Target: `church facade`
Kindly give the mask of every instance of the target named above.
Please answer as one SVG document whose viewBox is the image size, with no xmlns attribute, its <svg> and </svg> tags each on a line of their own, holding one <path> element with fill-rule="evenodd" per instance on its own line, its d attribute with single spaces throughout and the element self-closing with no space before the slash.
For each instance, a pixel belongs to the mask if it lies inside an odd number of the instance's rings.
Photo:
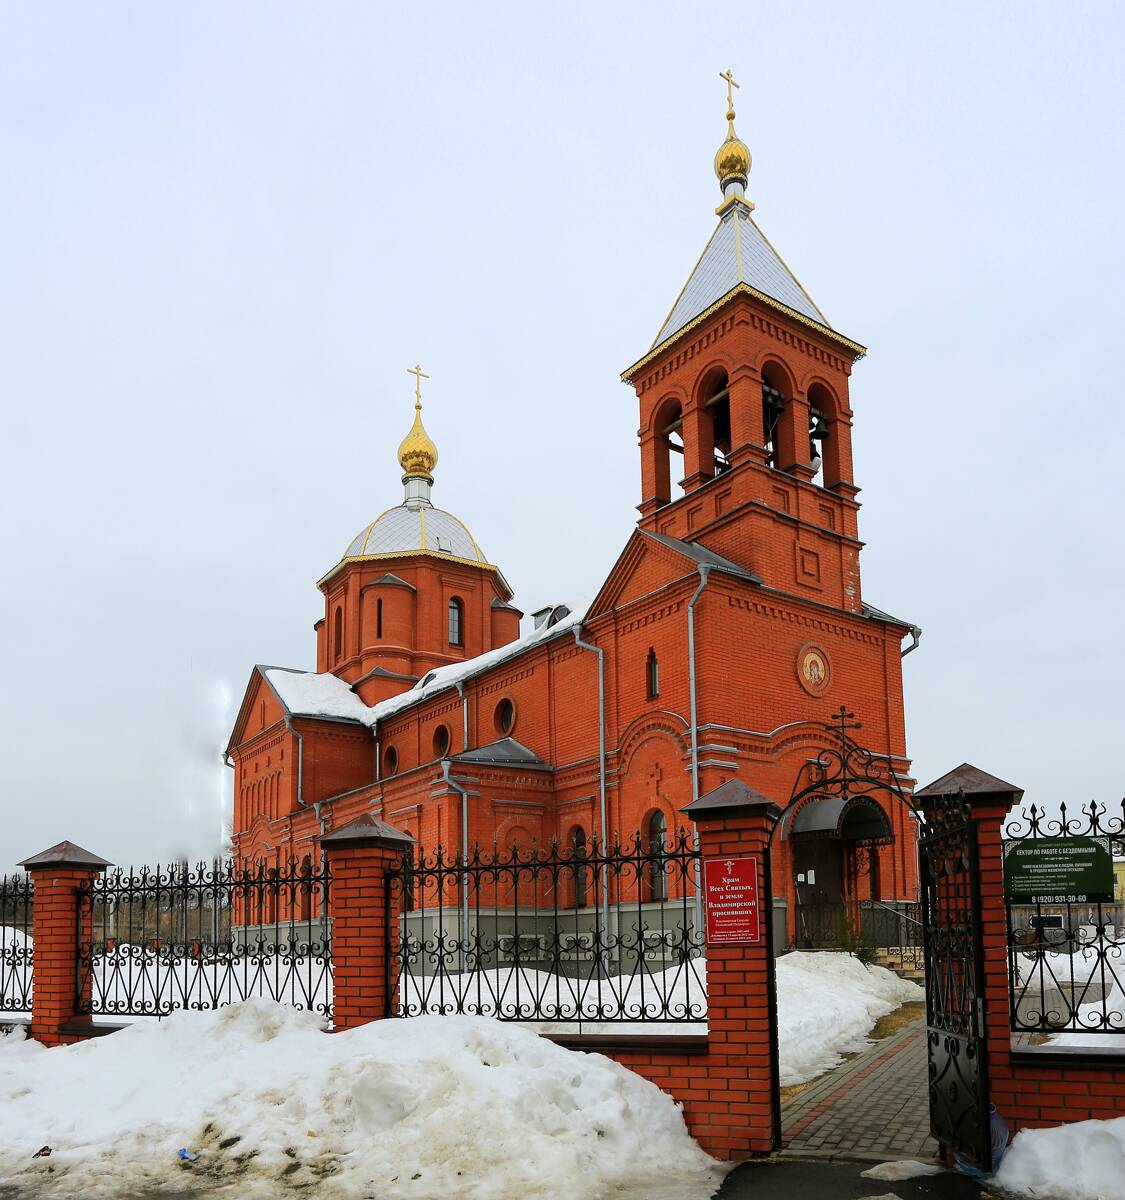
<svg viewBox="0 0 1125 1200">
<path fill-rule="evenodd" d="M 735 133 L 728 88 L 728 134 L 714 160 L 721 191 L 717 226 L 648 352 L 623 374 L 639 404 L 640 519 L 588 610 L 544 609 L 522 637 L 512 589 L 463 523 L 432 501 L 437 450 L 421 422 L 421 368 L 415 369 L 415 422 L 399 448 L 404 498 L 364 528 L 319 582 L 324 612 L 316 624 L 316 671 L 255 666 L 227 748 L 234 771 L 235 854 L 268 863 L 319 859 L 318 839 L 366 812 L 411 833 L 425 850 L 560 843 L 578 849 L 604 839 L 666 840 L 690 824 L 680 811 L 690 800 L 736 778 L 784 806 L 802 765 L 831 743 L 824 726 L 844 704 L 862 724 L 862 743 L 885 756 L 908 789 L 901 658 L 918 644 L 918 628 L 867 603 L 861 585 L 858 488 L 853 475 L 851 373 L 864 348 L 833 328 L 759 229 L 746 191 L 751 155 Z M 904 806 L 880 808 L 874 800 L 843 814 L 818 810 L 813 796 L 806 812 L 787 813 L 772 844 L 775 905 L 785 901 L 789 931 L 799 926 L 799 906 L 853 899 L 911 900 L 917 893 L 915 826 Z"/>
</svg>

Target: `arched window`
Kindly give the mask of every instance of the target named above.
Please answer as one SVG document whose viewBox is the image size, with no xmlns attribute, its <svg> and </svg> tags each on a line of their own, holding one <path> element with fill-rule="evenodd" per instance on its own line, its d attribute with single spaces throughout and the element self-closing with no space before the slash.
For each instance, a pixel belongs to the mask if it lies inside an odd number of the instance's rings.
<svg viewBox="0 0 1125 1200">
<path fill-rule="evenodd" d="M 710 416 L 714 469 L 716 475 L 724 472 L 730 468 L 729 458 L 732 438 L 728 377 L 726 371 L 718 370 L 710 374 L 701 391 L 702 401 Z"/>
<path fill-rule="evenodd" d="M 453 646 L 462 646 L 464 642 L 464 609 L 463 602 L 457 597 L 452 597 L 449 602 L 448 609 L 448 643 Z"/>
<path fill-rule="evenodd" d="M 502 735 L 506 736 L 511 733 L 515 722 L 515 709 L 513 701 L 505 696 L 498 704 L 495 711 L 495 724 L 497 731 Z"/>
<path fill-rule="evenodd" d="M 441 724 L 436 728 L 433 738 L 433 747 L 436 758 L 443 758 L 448 754 L 451 743 L 451 737 L 449 728 L 446 724 Z"/>
<path fill-rule="evenodd" d="M 767 367 L 763 373 L 762 396 L 762 418 L 764 445 L 767 453 L 767 464 L 773 466 L 778 466 L 780 424 L 785 405 L 784 381 L 779 371 Z"/>
<path fill-rule="evenodd" d="M 649 648 L 646 663 L 646 695 L 648 700 L 655 700 L 659 694 L 659 664 L 654 648 Z"/>
<path fill-rule="evenodd" d="M 815 383 L 808 391 L 809 421 L 809 449 L 810 463 L 814 473 L 813 482 L 828 488 L 839 481 L 840 466 L 838 456 L 830 452 L 834 438 L 833 427 L 829 421 L 829 415 L 835 411 L 832 395 L 822 386 Z"/>
<path fill-rule="evenodd" d="M 588 870 L 586 865 L 587 845 L 585 829 L 577 825 L 571 832 L 569 841 L 574 883 L 574 905 L 577 909 L 588 905 Z"/>
<path fill-rule="evenodd" d="M 397 773 L 398 763 L 398 754 L 395 746 L 388 746 L 385 751 L 383 759 L 385 776 L 392 776 Z"/>
<path fill-rule="evenodd" d="M 655 901 L 667 900 L 668 894 L 665 857 L 667 833 L 667 821 L 664 813 L 658 809 L 650 815 L 645 832 L 646 849 L 649 855 L 648 866 L 648 899 Z"/>
<path fill-rule="evenodd" d="M 654 488 L 656 500 L 662 505 L 683 495 L 683 489 L 680 482 L 684 474 L 684 448 L 682 434 L 683 421 L 681 403 L 669 400 L 659 411 L 655 419 L 655 473 Z"/>
<path fill-rule="evenodd" d="M 376 602 L 376 637 L 381 639 L 383 635 L 383 598 L 378 598 Z"/>
<path fill-rule="evenodd" d="M 343 613 L 342 606 L 337 606 L 334 616 L 334 632 L 333 636 L 334 656 L 334 661 L 338 661 L 342 657 L 343 649 Z"/>
</svg>

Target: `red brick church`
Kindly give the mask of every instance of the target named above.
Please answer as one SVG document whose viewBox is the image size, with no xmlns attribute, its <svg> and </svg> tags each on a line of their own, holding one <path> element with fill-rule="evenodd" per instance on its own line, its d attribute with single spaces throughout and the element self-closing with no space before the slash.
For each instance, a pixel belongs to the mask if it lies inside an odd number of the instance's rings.
<svg viewBox="0 0 1125 1200">
<path fill-rule="evenodd" d="M 908 787 L 901 659 L 917 642 L 918 629 L 866 603 L 861 589 L 858 488 L 852 471 L 851 371 L 865 349 L 833 328 L 756 224 L 746 191 L 751 157 L 736 135 L 728 85 L 728 133 L 714 160 L 721 191 L 717 225 L 647 353 L 623 373 L 639 404 L 640 519 L 588 610 L 543 609 L 523 637 L 511 586 L 461 520 L 433 502 L 437 448 L 422 425 L 420 369 L 416 371 L 414 424 L 399 448 L 404 497 L 360 530 L 318 584 L 325 606 L 316 626 L 316 671 L 255 666 L 228 745 L 235 772 L 234 852 L 270 863 L 317 858 L 320 836 L 369 812 L 412 834 L 425 848 L 560 843 L 579 848 L 597 838 L 665 839 L 687 823 L 680 810 L 693 798 L 737 778 L 784 806 L 802 765 L 829 743 L 820 724 L 844 703 L 862 723 L 863 744 L 888 757 Z M 814 796 L 808 813 L 789 813 L 774 838 L 774 892 L 789 905 L 851 898 L 913 899 L 917 890 L 915 827 L 903 805 L 816 813 Z"/>
</svg>

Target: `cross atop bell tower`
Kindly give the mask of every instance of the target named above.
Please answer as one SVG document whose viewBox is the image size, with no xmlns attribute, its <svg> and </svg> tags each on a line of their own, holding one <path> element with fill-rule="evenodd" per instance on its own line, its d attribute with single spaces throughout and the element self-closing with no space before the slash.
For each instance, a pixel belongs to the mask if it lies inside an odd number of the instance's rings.
<svg viewBox="0 0 1125 1200">
<path fill-rule="evenodd" d="M 727 86 L 727 133 L 713 160 L 721 194 L 716 228 L 645 355 L 622 375 L 639 399 L 642 492 L 641 527 L 702 543 L 739 562 L 779 589 L 811 594 L 824 603 L 859 611 L 857 489 L 852 478 L 850 373 L 865 348 L 836 331 L 758 226 L 746 193 L 753 158 L 735 130 L 734 89 L 740 87 L 730 69 L 718 73 Z"/>
</svg>

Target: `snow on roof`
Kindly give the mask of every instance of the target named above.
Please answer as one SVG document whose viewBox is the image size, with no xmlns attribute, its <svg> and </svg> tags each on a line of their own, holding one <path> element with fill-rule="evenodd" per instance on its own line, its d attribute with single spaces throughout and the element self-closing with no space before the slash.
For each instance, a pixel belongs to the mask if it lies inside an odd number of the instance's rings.
<svg viewBox="0 0 1125 1200">
<path fill-rule="evenodd" d="M 273 667 L 262 668 L 264 675 L 291 714 L 357 721 L 372 727 L 406 709 L 485 671 L 489 670 L 578 627 L 582 619 L 581 613 L 572 613 L 554 624 L 540 628 L 513 642 L 467 660 L 446 665 L 428 673 L 411 689 L 371 707 L 365 704 L 347 682 L 330 673 L 313 673 Z"/>
<path fill-rule="evenodd" d="M 305 672 L 292 669 L 271 667 L 264 669 L 265 676 L 285 706 L 291 713 L 367 722 L 368 716 L 372 711 L 352 690 L 347 682 L 330 673 Z"/>
</svg>

